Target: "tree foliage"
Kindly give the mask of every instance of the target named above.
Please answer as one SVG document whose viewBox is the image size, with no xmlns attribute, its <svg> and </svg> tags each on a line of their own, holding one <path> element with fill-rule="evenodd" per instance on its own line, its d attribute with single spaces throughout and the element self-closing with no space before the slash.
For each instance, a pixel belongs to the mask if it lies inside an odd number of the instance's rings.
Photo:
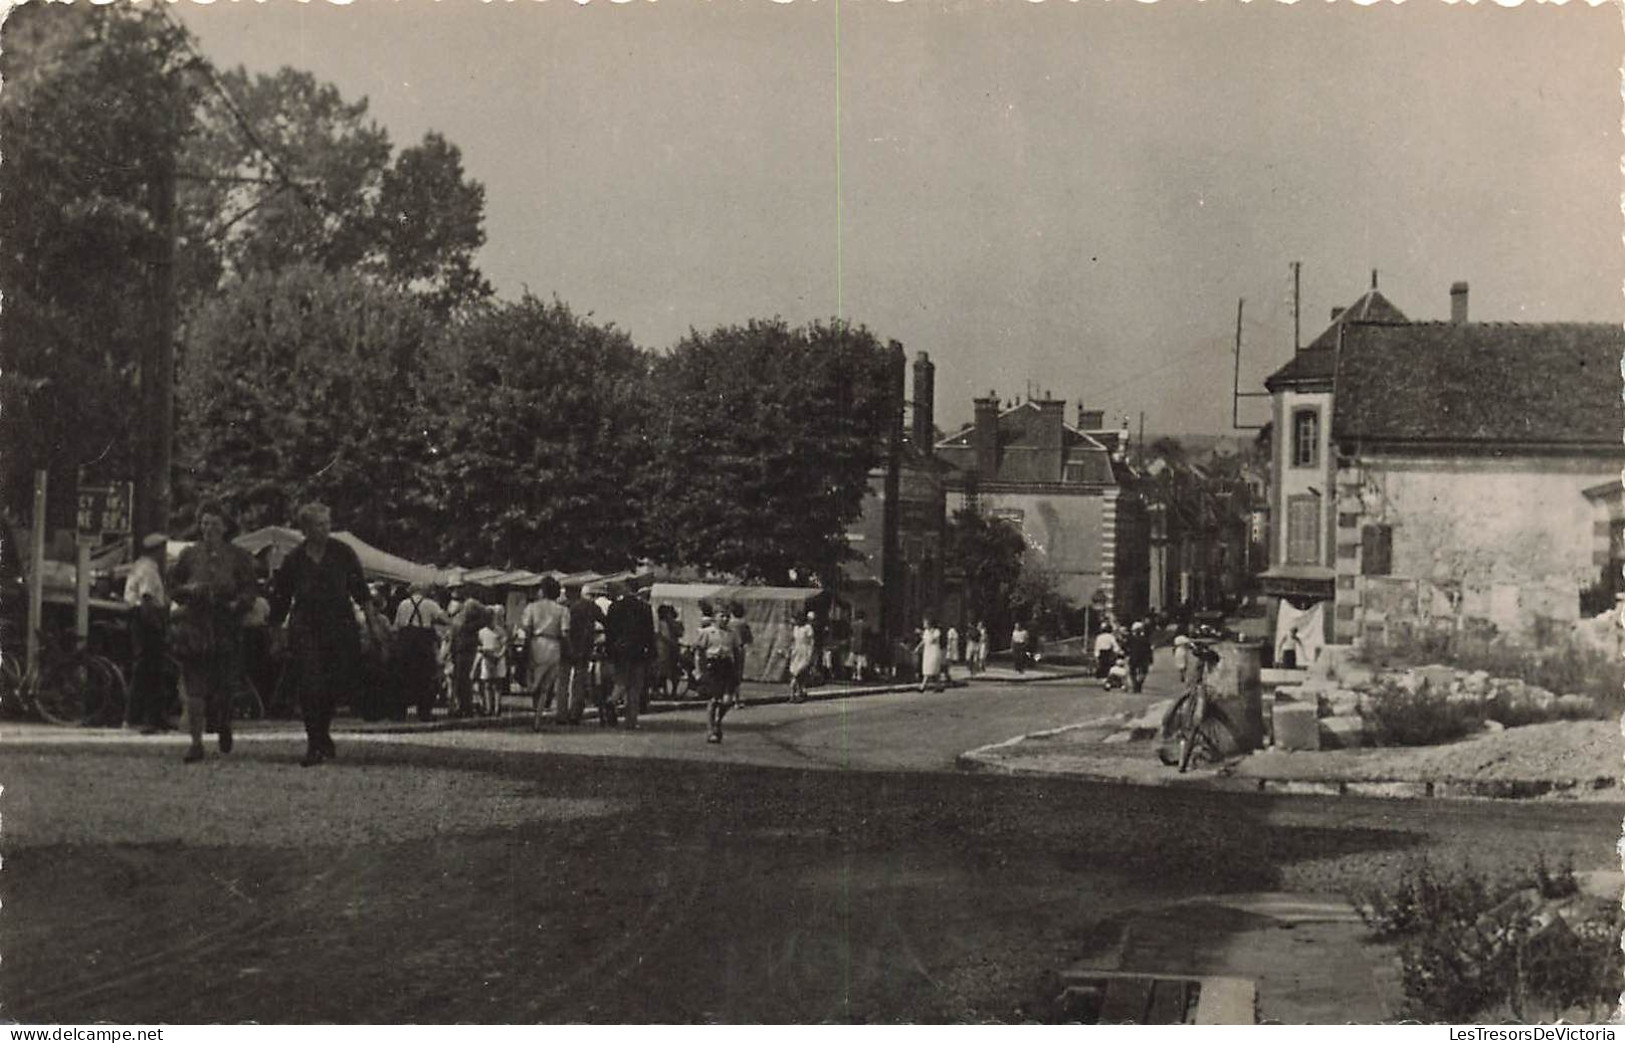
<svg viewBox="0 0 1625 1043">
<path fill-rule="evenodd" d="M 945 566 L 958 571 L 965 577 L 965 599 L 972 616 L 987 622 L 990 628 L 1003 630 L 1011 620 L 1012 597 L 1022 576 L 1026 544 L 1020 531 L 1005 520 L 980 513 L 972 508 L 962 508 L 954 513 L 948 524 L 945 545 Z"/>
<path fill-rule="evenodd" d="M 200 312 L 190 329 L 178 391 L 177 461 L 182 475 L 181 496 L 204 491 L 232 502 L 245 526 L 288 522 L 302 499 L 319 498 L 334 508 L 339 525 L 406 554 L 433 551 L 439 506 L 423 493 L 421 474 L 431 465 L 434 446 L 426 434 L 421 390 L 434 336 L 428 316 L 414 298 L 348 273 L 329 273 L 304 263 L 279 271 L 257 273 L 229 288 Z"/>
<path fill-rule="evenodd" d="M 192 208 L 210 215 L 208 238 L 216 245 L 220 270 L 242 276 L 308 263 L 330 271 L 359 270 L 385 283 L 421 293 L 442 313 L 489 296 L 490 288 L 475 266 L 474 255 L 483 242 L 484 186 L 465 177 L 460 151 L 439 133 L 429 132 L 420 144 L 395 152 L 386 131 L 369 118 L 367 100 L 348 101 L 333 87 L 291 67 L 253 77 L 240 67 L 218 77 L 233 104 L 214 103 L 204 108 L 200 133 L 188 152 L 187 165 L 197 174 L 189 188 Z"/>
<path fill-rule="evenodd" d="M 435 362 L 426 394 L 426 423 L 437 448 L 429 475 L 430 499 L 439 509 L 441 547 L 449 558 L 537 568 L 622 568 L 635 561 L 642 542 L 645 505 L 640 495 L 651 460 L 641 427 L 646 401 L 647 359 L 622 331 L 575 315 L 566 305 L 526 296 L 519 301 L 477 308 L 447 332 L 445 353 Z"/>
<path fill-rule="evenodd" d="M 95 460 L 109 474 L 129 473 L 134 467 L 133 422 L 139 349 L 152 326 L 149 272 L 160 242 L 153 212 L 161 156 L 174 153 L 189 131 L 192 88 L 179 33 L 153 11 L 124 6 L 32 4 L 10 12 L 0 56 L 0 138 L 5 142 L 5 161 L 0 166 L 0 368 L 5 374 L 0 418 L 5 438 L 6 503 L 27 503 L 31 470 L 49 467 L 66 471 Z"/>
<path fill-rule="evenodd" d="M 794 328 L 777 319 L 690 333 L 670 354 L 655 361 L 653 376 L 657 403 L 649 422 L 658 465 L 651 479 L 652 506 L 659 518 L 650 533 L 652 552 L 665 560 L 685 562 L 768 582 L 787 582 L 792 574 L 829 578 L 846 551 L 843 532 L 861 511 L 869 471 L 879 463 L 893 401 L 888 386 L 888 351 L 868 330 L 837 321 Z"/>
</svg>

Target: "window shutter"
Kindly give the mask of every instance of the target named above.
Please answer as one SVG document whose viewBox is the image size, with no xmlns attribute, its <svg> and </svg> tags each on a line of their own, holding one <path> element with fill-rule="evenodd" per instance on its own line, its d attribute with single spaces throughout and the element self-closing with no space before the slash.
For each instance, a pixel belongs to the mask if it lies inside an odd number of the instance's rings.
<svg viewBox="0 0 1625 1043">
<path fill-rule="evenodd" d="M 1361 559 L 1361 574 L 1371 576 L 1386 576 L 1391 574 L 1392 538 L 1392 527 L 1386 524 L 1365 525 L 1362 530 Z"/>
</svg>

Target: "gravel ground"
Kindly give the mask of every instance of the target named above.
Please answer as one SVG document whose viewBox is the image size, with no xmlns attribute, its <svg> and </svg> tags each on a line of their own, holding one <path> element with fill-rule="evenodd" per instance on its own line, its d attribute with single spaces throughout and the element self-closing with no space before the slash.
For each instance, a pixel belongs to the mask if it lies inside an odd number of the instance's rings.
<svg viewBox="0 0 1625 1043">
<path fill-rule="evenodd" d="M 1234 768 L 1237 775 L 1273 779 L 1372 781 L 1510 781 L 1619 779 L 1625 766 L 1625 742 L 1618 721 L 1559 721 L 1481 733 L 1458 742 L 1440 746 L 1289 753 L 1266 750 L 1245 758 Z M 1071 770 L 1125 775 L 1158 771 L 1150 742 L 1110 743 L 1102 741 L 1116 730 L 1116 723 L 1099 723 L 1034 737 L 982 752 L 1015 767 L 1056 772 Z M 1616 785 L 1606 789 L 1579 789 L 1558 799 L 1625 800 L 1625 790 Z"/>
<path fill-rule="evenodd" d="M 1423 780 L 1586 780 L 1620 777 L 1625 766 L 1625 745 L 1619 721 L 1558 721 L 1482 733 L 1462 741 L 1441 746 L 1261 755 L 1249 759 L 1249 766 L 1258 774 L 1279 772 L 1283 777 L 1296 776 L 1360 779 Z"/>
</svg>

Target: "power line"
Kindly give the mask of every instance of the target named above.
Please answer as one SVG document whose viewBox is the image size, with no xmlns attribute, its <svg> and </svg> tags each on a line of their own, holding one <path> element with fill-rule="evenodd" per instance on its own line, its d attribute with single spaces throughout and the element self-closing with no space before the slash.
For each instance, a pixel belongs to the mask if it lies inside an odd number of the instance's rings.
<svg viewBox="0 0 1625 1043">
<path fill-rule="evenodd" d="M 187 68 L 199 69 L 250 145 L 269 166 L 284 187 L 292 190 L 308 205 L 326 212 L 331 216 L 339 216 L 336 210 L 323 199 L 309 192 L 306 184 L 291 177 L 283 165 L 265 144 L 215 73 L 213 65 L 195 49 L 187 32 L 160 3 L 155 8 L 159 14 L 175 31 L 182 45 L 193 58 Z"/>
</svg>

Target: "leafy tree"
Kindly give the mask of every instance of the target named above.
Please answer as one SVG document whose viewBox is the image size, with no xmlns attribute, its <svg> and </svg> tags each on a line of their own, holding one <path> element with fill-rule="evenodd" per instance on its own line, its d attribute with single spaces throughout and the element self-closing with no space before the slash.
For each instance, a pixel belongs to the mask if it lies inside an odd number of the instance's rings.
<svg viewBox="0 0 1625 1043">
<path fill-rule="evenodd" d="M 790 328 L 781 318 L 689 334 L 671 353 L 655 362 L 653 387 L 659 397 L 650 424 L 657 465 L 651 478 L 651 506 L 659 522 L 650 528 L 651 550 L 661 557 L 768 582 L 787 583 L 792 573 L 830 578 L 847 551 L 843 532 L 860 513 L 869 471 L 878 464 L 894 403 L 888 387 L 889 353 L 868 330 L 837 321 Z"/>
<path fill-rule="evenodd" d="M 446 350 L 432 368 L 424 403 L 436 449 L 429 472 L 429 498 L 438 507 L 444 555 L 455 560 L 539 568 L 621 568 L 635 562 L 643 545 L 645 473 L 652 459 L 641 427 L 647 401 L 647 359 L 623 331 L 576 316 L 566 305 L 526 295 L 519 302 L 491 304 L 473 310 L 448 331 Z"/>
<path fill-rule="evenodd" d="M 153 216 L 163 157 L 173 154 L 190 131 L 193 91 L 183 33 L 152 10 L 120 5 L 29 4 L 14 10 L 6 21 L 0 63 L 0 137 L 5 143 L 5 161 L 0 166 L 0 359 L 6 502 L 15 509 L 27 504 L 31 470 L 45 466 L 71 477 L 75 467 L 95 461 L 106 474 L 132 473 L 135 445 L 130 436 L 135 409 L 138 350 L 154 329 L 149 271 L 162 239 Z"/>
<path fill-rule="evenodd" d="M 1026 545 L 1021 532 L 1007 521 L 981 513 L 971 508 L 962 508 L 948 522 L 945 545 L 945 564 L 947 568 L 960 570 L 965 578 L 967 603 L 973 616 L 986 622 L 994 632 L 1006 629 L 1011 620 L 1011 600 L 1022 574 Z"/>
<path fill-rule="evenodd" d="M 441 505 L 428 493 L 423 475 L 432 464 L 436 446 L 427 430 L 422 394 L 427 360 L 436 341 L 428 315 L 414 298 L 346 272 L 332 273 L 301 263 L 281 271 L 257 273 L 232 286 L 202 310 L 192 323 L 178 388 L 177 460 L 182 474 L 177 496 L 219 495 L 235 507 L 244 526 L 289 522 L 299 502 L 317 497 L 333 507 L 337 525 L 403 554 L 434 555 Z"/>
<path fill-rule="evenodd" d="M 204 109 L 202 131 L 187 154 L 190 206 L 209 217 L 207 237 L 215 244 L 220 269 L 241 276 L 308 263 L 330 271 L 357 269 L 389 285 L 419 291 L 440 312 L 490 296 L 491 289 L 473 262 L 483 241 L 484 186 L 465 177 L 459 150 L 436 132 L 395 155 L 387 133 L 369 118 L 367 100 L 347 102 L 332 85 L 319 82 L 308 73 L 285 67 L 273 74 L 250 76 L 242 67 L 219 75 L 231 106 L 214 97 Z"/>
</svg>

